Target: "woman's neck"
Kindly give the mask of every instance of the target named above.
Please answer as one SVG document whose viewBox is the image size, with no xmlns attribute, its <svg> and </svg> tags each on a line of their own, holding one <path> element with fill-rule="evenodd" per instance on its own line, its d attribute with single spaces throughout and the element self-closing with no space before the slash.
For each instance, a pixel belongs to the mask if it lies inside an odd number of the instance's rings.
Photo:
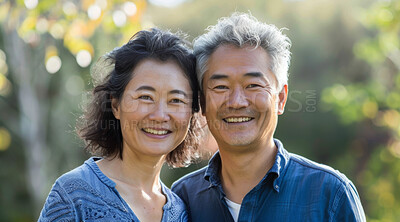
<svg viewBox="0 0 400 222">
<path fill-rule="evenodd" d="M 116 157 L 112 159 L 110 158 L 106 158 L 100 161 L 98 164 L 101 170 L 105 175 L 118 184 L 118 183 L 122 183 L 130 187 L 145 191 L 147 193 L 160 192 L 161 188 L 159 181 L 159 177 L 161 169 L 165 159 L 166 155 L 156 157 L 154 156 L 148 156 L 142 155 L 139 153 L 131 152 L 127 149 L 123 151 L 122 159 Z"/>
</svg>

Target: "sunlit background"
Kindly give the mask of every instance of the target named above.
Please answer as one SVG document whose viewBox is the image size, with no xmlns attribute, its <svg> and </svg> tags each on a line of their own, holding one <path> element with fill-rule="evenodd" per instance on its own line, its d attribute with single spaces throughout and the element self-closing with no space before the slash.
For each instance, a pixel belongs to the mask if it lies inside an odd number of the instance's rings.
<svg viewBox="0 0 400 222">
<path fill-rule="evenodd" d="M 286 27 L 285 32 L 292 40 L 292 63 L 290 69 L 289 88 L 290 92 L 285 114 L 280 117 L 276 137 L 280 139 L 288 150 L 333 167 L 346 174 L 355 184 L 361 197 L 368 221 L 400 221 L 400 211 L 400 4 L 400 0 L 242 0 L 151 0 L 118 1 L 96 0 L 24 0 L 8 1 L 0 0 L 0 221 L 36 221 L 54 179 L 81 164 L 90 156 L 83 151 L 83 145 L 74 132 L 76 118 L 81 114 L 82 101 L 87 99 L 87 91 L 93 87 L 90 69 L 100 56 L 127 41 L 136 31 L 156 26 L 174 31 L 182 30 L 188 34 L 190 40 L 203 33 L 207 26 L 215 24 L 218 18 L 229 15 L 235 11 L 250 12 L 261 21 L 274 24 L 281 28 Z M 162 172 L 162 179 L 168 186 L 181 175 L 205 165 L 206 160 L 187 168 L 172 170 L 165 166 Z"/>
</svg>

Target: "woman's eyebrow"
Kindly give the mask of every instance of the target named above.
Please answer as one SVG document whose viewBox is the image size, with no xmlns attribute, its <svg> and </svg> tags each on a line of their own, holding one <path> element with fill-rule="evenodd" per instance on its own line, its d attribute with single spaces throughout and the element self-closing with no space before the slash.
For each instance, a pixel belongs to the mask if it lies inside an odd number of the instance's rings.
<svg viewBox="0 0 400 222">
<path fill-rule="evenodd" d="M 168 95 L 169 94 L 180 94 L 186 97 L 188 97 L 187 93 L 185 93 L 185 92 L 181 90 L 176 89 L 174 90 L 169 91 Z"/>
<path fill-rule="evenodd" d="M 156 89 L 150 86 L 144 85 L 145 86 L 141 86 L 134 91 L 139 91 L 146 90 L 155 92 L 156 90 Z M 186 97 L 188 97 L 187 93 L 183 91 L 178 89 L 175 89 L 170 91 L 169 90 L 168 94 L 180 94 Z"/>
<path fill-rule="evenodd" d="M 153 89 L 153 87 L 144 85 L 145 86 L 141 86 L 134 91 L 138 91 L 145 90 L 152 91 L 156 91 L 154 87 Z"/>
</svg>

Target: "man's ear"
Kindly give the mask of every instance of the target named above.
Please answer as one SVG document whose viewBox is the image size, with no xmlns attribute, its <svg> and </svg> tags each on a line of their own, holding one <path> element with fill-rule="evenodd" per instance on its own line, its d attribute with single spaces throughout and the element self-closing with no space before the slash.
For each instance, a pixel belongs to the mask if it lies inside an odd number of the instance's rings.
<svg viewBox="0 0 400 222">
<path fill-rule="evenodd" d="M 278 98 L 279 96 L 278 111 L 278 115 L 282 115 L 284 112 L 284 108 L 287 101 L 288 93 L 288 86 L 289 85 L 285 84 L 281 91 L 279 93 Z"/>
<path fill-rule="evenodd" d="M 120 119 L 120 110 L 119 101 L 115 98 L 111 97 L 111 106 L 113 114 L 116 119 Z"/>
<path fill-rule="evenodd" d="M 205 97 L 203 92 L 200 92 L 200 105 L 201 111 L 203 116 L 205 116 L 206 108 L 206 104 Z"/>
</svg>

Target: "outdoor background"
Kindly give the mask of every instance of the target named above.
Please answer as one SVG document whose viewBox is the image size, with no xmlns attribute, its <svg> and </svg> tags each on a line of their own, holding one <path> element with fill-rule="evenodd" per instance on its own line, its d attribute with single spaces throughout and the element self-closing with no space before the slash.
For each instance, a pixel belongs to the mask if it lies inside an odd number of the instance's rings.
<svg viewBox="0 0 400 222">
<path fill-rule="evenodd" d="M 189 34 L 189 40 L 203 33 L 205 28 L 216 23 L 218 18 L 230 15 L 233 11 L 250 12 L 261 21 L 288 28 L 284 31 L 292 40 L 292 63 L 290 69 L 289 88 L 290 92 L 285 114 L 280 116 L 276 135 L 289 151 L 331 166 L 345 174 L 357 186 L 368 221 L 400 221 L 400 52 L 399 48 L 400 24 L 400 0 L 394 0 L 298 0 L 203 0 L 147 1 L 143 0 L 125 1 L 90 0 L 20 0 L 8 1 L 0 0 L 0 221 L 36 221 L 53 181 L 62 174 L 82 164 L 90 156 L 82 150 L 83 144 L 74 133 L 75 120 L 81 113 L 81 107 L 93 85 L 90 72 L 91 67 L 100 56 L 125 42 L 137 31 L 156 26 L 174 31 L 181 30 Z M 165 166 L 162 172 L 162 179 L 168 186 L 185 173 L 203 166 L 205 160 L 188 168 L 172 170 Z"/>
</svg>

